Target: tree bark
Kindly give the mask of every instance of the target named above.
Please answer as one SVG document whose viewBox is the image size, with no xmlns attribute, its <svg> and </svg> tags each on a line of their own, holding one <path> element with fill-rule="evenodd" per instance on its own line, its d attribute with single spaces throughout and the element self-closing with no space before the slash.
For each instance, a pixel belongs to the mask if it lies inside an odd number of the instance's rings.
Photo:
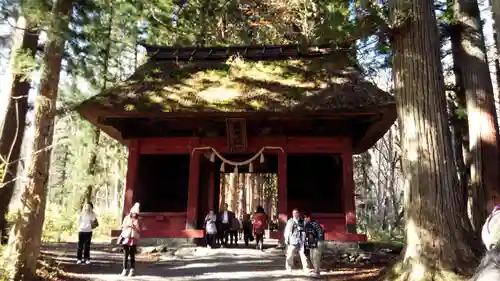
<svg viewBox="0 0 500 281">
<path fill-rule="evenodd" d="M 455 88 L 455 101 L 450 105 L 451 117 L 450 121 L 452 128 L 454 143 L 454 148 L 455 162 L 457 166 L 460 177 L 460 194 L 462 194 L 463 203 L 461 204 L 466 211 L 469 197 L 469 181 L 470 161 L 469 144 L 467 136 L 469 132 L 467 122 L 468 124 L 468 119 L 465 115 L 464 117 L 458 116 L 457 110 L 462 109 L 465 113 L 466 109 L 466 101 L 464 87 L 462 79 L 462 74 L 460 66 L 460 61 L 465 54 L 461 45 L 461 37 L 462 31 L 459 25 L 454 25 L 450 26 L 449 33 L 452 50 L 452 54 L 454 62 Z"/>
<path fill-rule="evenodd" d="M 461 82 L 465 93 L 469 128 L 469 147 L 471 155 L 471 169 L 469 182 L 472 189 L 473 199 L 472 209 L 474 229 L 479 235 L 483 224 L 490 211 L 487 203 L 491 198 L 493 203 L 496 197 L 500 199 L 499 184 L 499 176 L 498 125 L 492 82 L 487 59 L 479 7 L 476 0 L 456 0 L 454 10 L 454 16 L 459 25 L 462 58 L 456 61 L 461 75 Z"/>
<path fill-rule="evenodd" d="M 103 82 L 101 88 L 101 92 L 105 91 L 107 87 L 108 83 L 108 72 L 109 62 L 111 47 L 111 40 L 113 24 L 114 13 L 113 9 L 109 9 L 109 14 L 107 35 L 107 39 L 104 50 L 104 55 L 102 69 Z M 93 146 L 91 153 L 89 164 L 87 172 L 89 178 L 94 178 L 96 174 L 97 166 L 97 157 L 98 155 L 101 131 L 99 128 L 95 127 L 93 130 L 93 135 L 94 139 Z M 88 202 L 92 202 L 93 190 L 93 184 L 87 184 L 80 206 L 82 208 L 84 203 Z"/>
<path fill-rule="evenodd" d="M 226 184 L 227 186 L 226 175 L 228 174 L 222 173 L 221 172 L 220 179 L 220 183 L 219 202 L 219 210 L 223 210 L 222 209 L 223 204 L 226 202 L 226 190 L 227 192 Z"/>
<path fill-rule="evenodd" d="M 251 206 L 250 213 L 254 212 L 257 206 L 259 206 L 260 196 L 260 181 L 259 183 L 260 174 L 254 173 L 256 174 L 252 174 L 252 196 L 251 200 L 252 202 Z"/>
<path fill-rule="evenodd" d="M 245 198 L 246 192 L 246 183 L 247 179 L 246 174 L 239 173 L 241 174 L 238 174 L 239 187 L 238 192 L 238 204 L 237 213 L 238 217 L 242 217 L 245 212 L 246 208 L 246 202 Z"/>
<path fill-rule="evenodd" d="M 396 30 L 393 35 L 393 72 L 398 113 L 400 120 L 400 127 L 405 198 L 404 202 L 406 221 L 406 246 L 403 259 L 390 270 L 386 280 L 466 280 L 465 274 L 470 274 L 473 270 L 476 258 L 469 244 L 469 235 L 472 230 L 465 213 L 460 212 L 460 195 L 456 192 L 458 184 L 454 163 L 448 159 L 453 159 L 451 148 L 451 138 L 447 123 L 444 81 L 440 57 L 438 33 L 433 0 L 394 0 L 390 13 Z"/>
<path fill-rule="evenodd" d="M 237 200 L 238 182 L 238 175 L 234 173 L 230 173 L 230 189 L 229 204 L 228 204 L 231 211 L 236 211 L 237 204 Z"/>
<path fill-rule="evenodd" d="M 10 233 L 8 246 L 4 254 L 4 259 L 7 263 L 7 269 L 11 280 L 16 281 L 33 280 L 36 275 L 36 265 L 39 254 L 41 233 L 44 221 L 49 167 L 51 154 L 50 149 L 53 140 L 54 124 L 56 112 L 56 103 L 63 51 L 72 4 L 72 0 L 60 0 L 55 2 L 52 11 L 52 21 L 47 35 L 40 87 L 40 91 L 36 102 L 34 118 L 34 127 L 35 131 L 32 146 L 32 153 L 27 175 L 27 180 L 22 184 L 21 207 L 15 212 L 15 222 Z"/>
<path fill-rule="evenodd" d="M 0 180 L 0 244 L 7 243 L 7 217 L 9 205 L 14 192 L 18 170 L 19 160 L 21 157 L 21 149 L 25 131 L 26 121 L 26 115 L 28 111 L 28 95 L 30 88 L 30 81 L 31 73 L 18 73 L 17 69 L 22 55 L 24 55 L 34 60 L 37 49 L 38 35 L 38 31 L 31 30 L 31 24 L 26 17 L 20 16 L 17 21 L 12 50 L 11 69 L 13 77 L 7 108 L 4 118 L 0 139 L 0 167 L 5 165 L 3 174 Z"/>
<path fill-rule="evenodd" d="M 500 73 L 498 73 L 498 57 L 500 53 L 500 40 L 499 36 L 500 32 L 500 0 L 490 0 L 491 10 L 492 10 L 493 28 L 493 34 L 495 42 L 497 54 L 497 58 L 495 59 L 495 63 L 497 67 L 497 83 L 500 82 Z M 500 84 L 498 84 L 498 87 L 500 87 Z M 498 94 L 500 95 L 500 91 Z"/>
</svg>

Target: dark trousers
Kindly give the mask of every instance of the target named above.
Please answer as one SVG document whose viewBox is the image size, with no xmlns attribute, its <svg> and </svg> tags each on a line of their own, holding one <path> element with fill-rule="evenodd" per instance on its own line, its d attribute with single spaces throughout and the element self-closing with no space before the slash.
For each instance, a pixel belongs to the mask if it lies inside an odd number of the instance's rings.
<svg viewBox="0 0 500 281">
<path fill-rule="evenodd" d="M 255 235 L 256 244 L 258 249 L 262 250 L 263 249 L 264 237 L 264 232 L 256 232 Z"/>
<path fill-rule="evenodd" d="M 127 245 L 123 245 L 124 252 L 123 261 L 123 269 L 125 269 L 126 271 L 128 264 L 128 260 L 130 257 L 130 268 L 133 269 L 135 268 L 135 259 L 136 249 L 137 251 L 136 245 L 132 246 Z"/>
<path fill-rule="evenodd" d="M 253 240 L 252 237 L 252 230 L 249 228 L 245 229 L 243 229 L 243 239 L 246 246 L 248 246 L 250 241 Z"/>
<path fill-rule="evenodd" d="M 90 260 L 90 247 L 92 236 L 92 232 L 79 232 L 78 235 L 78 239 L 77 258 L 78 260 L 82 260 L 82 253 L 85 260 Z"/>
<path fill-rule="evenodd" d="M 206 234 L 205 237 L 207 245 L 208 246 L 213 247 L 215 246 L 216 238 L 216 234 Z"/>
<path fill-rule="evenodd" d="M 233 244 L 233 240 L 235 245 L 236 243 L 237 245 L 238 239 L 238 230 L 230 230 L 229 232 L 230 240 L 230 244 Z"/>
<path fill-rule="evenodd" d="M 219 237 L 221 241 L 220 240 L 221 245 L 227 245 L 228 240 L 229 236 L 230 227 L 229 224 L 221 224 L 220 228 L 221 228 L 219 232 L 218 233 L 220 234 Z"/>
</svg>

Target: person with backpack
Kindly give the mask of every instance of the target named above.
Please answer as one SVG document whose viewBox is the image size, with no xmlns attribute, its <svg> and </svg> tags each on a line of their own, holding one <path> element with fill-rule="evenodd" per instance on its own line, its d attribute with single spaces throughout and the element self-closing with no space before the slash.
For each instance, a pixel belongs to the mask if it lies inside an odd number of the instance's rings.
<svg viewBox="0 0 500 281">
<path fill-rule="evenodd" d="M 205 231 L 206 235 L 205 235 L 207 246 L 207 248 L 212 248 L 215 246 L 217 231 L 216 219 L 217 219 L 215 214 L 213 210 L 210 210 L 206 217 L 205 216 L 204 225 Z"/>
<path fill-rule="evenodd" d="M 285 227 L 284 234 L 284 238 L 286 246 L 287 246 L 285 267 L 287 271 L 291 271 L 293 266 L 295 256 L 299 254 L 304 272 L 309 272 L 308 267 L 308 263 L 307 258 L 305 254 L 305 231 L 304 222 L 301 218 L 298 209 L 294 209 L 292 213 L 292 218 L 289 219 Z"/>
<path fill-rule="evenodd" d="M 305 242 L 306 248 L 310 249 L 310 259 L 313 266 L 313 274 L 316 278 L 320 276 L 320 269 L 322 257 L 324 246 L 324 230 L 321 225 L 312 219 L 310 213 L 304 213 L 305 229 Z"/>
<path fill-rule="evenodd" d="M 78 225 L 79 229 L 78 236 L 77 261 L 76 263 L 79 264 L 85 263 L 86 264 L 90 264 L 90 247 L 92 238 L 93 230 L 98 226 L 98 222 L 97 217 L 93 210 L 93 205 L 89 202 L 83 205 L 83 207 L 79 217 Z"/>
<path fill-rule="evenodd" d="M 267 216 L 262 206 L 257 206 L 256 210 L 252 218 L 253 233 L 255 237 L 257 250 L 258 249 L 262 251 L 263 250 L 264 236 L 266 228 L 267 228 L 268 222 Z"/>
</svg>

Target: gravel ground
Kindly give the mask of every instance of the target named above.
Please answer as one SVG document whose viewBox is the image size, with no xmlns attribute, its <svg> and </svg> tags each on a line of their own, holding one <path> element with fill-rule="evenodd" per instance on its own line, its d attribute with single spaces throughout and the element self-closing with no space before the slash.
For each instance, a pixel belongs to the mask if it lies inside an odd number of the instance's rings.
<svg viewBox="0 0 500 281">
<path fill-rule="evenodd" d="M 62 268 L 74 277 L 94 281 L 134 280 L 143 281 L 178 281 L 197 280 L 204 281 L 227 280 L 242 281 L 246 280 L 259 281 L 300 281 L 316 279 L 298 269 L 290 273 L 284 270 L 284 255 L 281 250 L 269 249 L 262 252 L 257 250 L 240 248 L 210 249 L 200 247 L 194 248 L 184 248 L 175 252 L 148 254 L 139 255 L 136 267 L 137 277 L 121 277 L 121 254 L 108 246 L 102 245 L 96 245 L 91 253 L 93 263 L 89 265 L 76 265 L 74 256 L 76 244 L 50 244 L 43 247 L 43 253 L 45 257 L 53 259 Z M 345 272 L 341 270 L 322 272 L 321 280 L 346 280 L 363 279 L 355 276 L 370 274 L 369 270 L 358 269 Z"/>
</svg>

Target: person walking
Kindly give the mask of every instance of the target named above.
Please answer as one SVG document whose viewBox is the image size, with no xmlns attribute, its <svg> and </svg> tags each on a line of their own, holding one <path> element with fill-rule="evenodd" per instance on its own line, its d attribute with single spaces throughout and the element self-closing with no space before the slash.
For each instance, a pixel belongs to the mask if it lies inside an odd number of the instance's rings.
<svg viewBox="0 0 500 281">
<path fill-rule="evenodd" d="M 119 243 L 123 246 L 124 253 L 123 258 L 123 269 L 121 275 L 126 277 L 128 268 L 130 269 L 127 276 L 135 276 L 135 257 L 137 250 L 137 243 L 140 236 L 141 227 L 139 219 L 139 215 L 140 207 L 139 203 L 135 203 L 131 209 L 129 213 L 124 219 L 122 225 L 122 231 L 119 239 Z M 130 258 L 130 267 L 128 267 L 128 261 Z"/>
<path fill-rule="evenodd" d="M 243 218 L 242 224 L 243 232 L 243 239 L 246 247 L 248 247 L 250 241 L 251 242 L 252 242 L 254 238 L 252 233 L 253 231 L 253 227 L 252 223 L 251 216 L 250 214 L 245 214 Z"/>
<path fill-rule="evenodd" d="M 238 243 L 238 233 L 241 228 L 241 223 L 239 219 L 235 216 L 234 216 L 232 220 L 230 229 L 229 234 L 230 245 L 233 245 L 233 241 L 236 247 Z"/>
<path fill-rule="evenodd" d="M 93 205 L 89 202 L 84 205 L 80 214 L 78 223 L 79 227 L 78 237 L 77 258 L 77 264 L 83 264 L 81 263 L 89 264 L 91 263 L 90 258 L 90 247 L 92 239 L 93 230 L 98 226 L 98 221 L 96 215 L 93 210 Z"/>
<path fill-rule="evenodd" d="M 217 218 L 213 210 L 210 210 L 206 217 L 205 218 L 204 223 L 206 235 L 205 235 L 207 246 L 207 248 L 213 248 L 215 245 L 217 233 L 217 227 L 216 222 Z"/>
<path fill-rule="evenodd" d="M 298 209 L 294 209 L 292 213 L 292 218 L 289 219 L 285 227 L 284 234 L 285 245 L 287 246 L 285 267 L 287 271 L 291 271 L 293 266 L 295 256 L 298 254 L 300 257 L 302 265 L 304 271 L 308 273 L 308 263 L 307 258 L 305 254 L 305 235 L 304 222 L 301 218 Z"/>
<path fill-rule="evenodd" d="M 310 257 L 313 268 L 313 276 L 318 277 L 320 276 L 320 270 L 324 245 L 324 231 L 322 227 L 316 221 L 312 219 L 310 213 L 304 213 L 305 229 L 305 243 L 306 247 L 310 250 Z"/>
<path fill-rule="evenodd" d="M 226 247 L 227 245 L 229 233 L 230 232 L 232 223 L 234 218 L 235 218 L 235 214 L 231 211 L 228 210 L 228 204 L 224 203 L 223 207 L 221 212 L 218 213 L 217 220 L 219 222 L 220 232 L 220 239 L 221 247 Z"/>
<path fill-rule="evenodd" d="M 254 237 L 255 235 L 256 245 L 257 249 L 261 250 L 262 252 L 263 248 L 265 231 L 268 225 L 268 219 L 266 214 L 262 206 L 257 206 L 257 207 L 252 219 L 253 231 Z"/>
</svg>

